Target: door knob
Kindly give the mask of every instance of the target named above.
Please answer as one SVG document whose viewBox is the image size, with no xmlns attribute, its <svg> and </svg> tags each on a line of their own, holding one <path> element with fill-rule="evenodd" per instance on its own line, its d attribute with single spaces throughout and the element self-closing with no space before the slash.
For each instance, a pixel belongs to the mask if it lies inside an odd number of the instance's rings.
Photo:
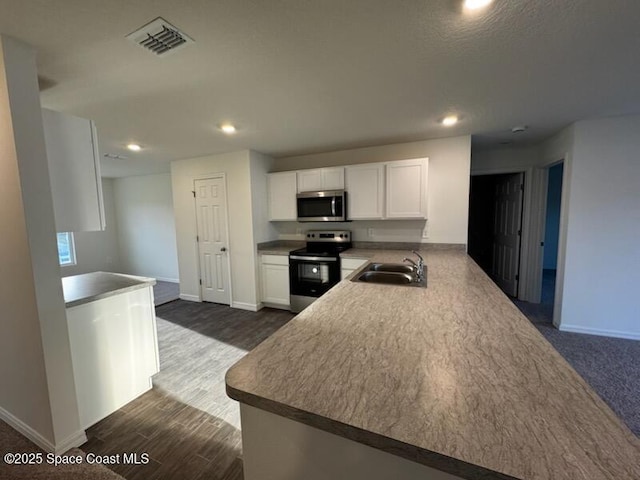
<svg viewBox="0 0 640 480">
<path fill-rule="evenodd" d="M 227 251 L 226 247 L 222 247 L 220 250 L 221 252 L 225 252 Z"/>
</svg>

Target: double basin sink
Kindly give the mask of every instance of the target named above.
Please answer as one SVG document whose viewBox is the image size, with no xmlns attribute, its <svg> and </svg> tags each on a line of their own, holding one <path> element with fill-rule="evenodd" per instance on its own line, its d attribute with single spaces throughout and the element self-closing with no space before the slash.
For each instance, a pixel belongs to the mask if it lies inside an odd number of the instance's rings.
<svg viewBox="0 0 640 480">
<path fill-rule="evenodd" d="M 386 263 L 370 263 L 367 268 L 351 280 L 357 282 L 385 284 L 425 288 L 426 286 L 426 266 L 425 269 L 424 278 L 418 279 L 417 270 L 414 266 L 404 264 Z"/>
</svg>

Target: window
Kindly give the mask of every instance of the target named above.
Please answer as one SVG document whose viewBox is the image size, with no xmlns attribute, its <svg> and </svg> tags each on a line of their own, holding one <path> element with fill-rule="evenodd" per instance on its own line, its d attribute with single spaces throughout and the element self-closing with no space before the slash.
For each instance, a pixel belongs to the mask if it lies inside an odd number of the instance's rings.
<svg viewBox="0 0 640 480">
<path fill-rule="evenodd" d="M 57 241 L 59 258 L 59 262 L 61 266 L 76 265 L 75 250 L 73 235 L 71 232 L 66 232 L 64 233 L 57 233 Z"/>
</svg>

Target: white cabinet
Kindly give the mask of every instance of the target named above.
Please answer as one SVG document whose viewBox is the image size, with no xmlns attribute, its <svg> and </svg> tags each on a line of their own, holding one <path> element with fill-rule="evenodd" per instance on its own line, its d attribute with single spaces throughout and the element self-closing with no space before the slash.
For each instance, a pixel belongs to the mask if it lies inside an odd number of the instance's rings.
<svg viewBox="0 0 640 480">
<path fill-rule="evenodd" d="M 159 371 L 159 365 L 155 314 L 152 286 L 142 288 L 68 308 L 67 317 L 73 369 L 81 426 L 84 430 L 152 388 L 151 377 Z"/>
<path fill-rule="evenodd" d="M 306 170 L 301 170 L 297 172 L 297 189 L 298 193 L 311 191 L 334 190 L 344 190 L 344 167 L 336 167 L 334 168 L 326 168 Z"/>
<path fill-rule="evenodd" d="M 54 111 L 43 109 L 43 122 L 56 227 L 57 232 L 99 231 L 106 229 L 100 169 L 100 160 L 95 127 L 91 121 Z"/>
<path fill-rule="evenodd" d="M 296 202 L 296 171 L 288 172 L 271 173 L 267 175 L 268 183 L 268 192 L 269 220 L 292 221 L 297 219 Z"/>
<path fill-rule="evenodd" d="M 427 180 L 427 171 L 428 159 L 420 158 L 386 163 L 386 205 L 385 218 L 392 219 L 409 219 L 413 218 L 422 219 L 427 218 L 426 198 Z"/>
<path fill-rule="evenodd" d="M 289 293 L 289 262 L 288 255 L 276 255 L 262 254 L 261 260 L 262 303 L 273 308 L 289 309 L 290 302 Z"/>
<path fill-rule="evenodd" d="M 341 279 L 343 280 L 350 275 L 356 270 L 360 268 L 363 265 L 369 262 L 369 260 L 364 258 L 341 258 Z"/>
<path fill-rule="evenodd" d="M 366 164 L 351 166 L 347 166 L 345 170 L 348 212 L 347 216 L 349 220 L 370 219 L 382 219 L 384 216 L 384 164 L 380 163 Z"/>
</svg>

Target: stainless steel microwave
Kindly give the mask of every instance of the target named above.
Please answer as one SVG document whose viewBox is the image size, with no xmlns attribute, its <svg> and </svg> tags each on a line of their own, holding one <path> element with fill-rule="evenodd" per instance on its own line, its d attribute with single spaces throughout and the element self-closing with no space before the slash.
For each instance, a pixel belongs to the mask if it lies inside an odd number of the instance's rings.
<svg viewBox="0 0 640 480">
<path fill-rule="evenodd" d="M 327 191 L 305 192 L 297 194 L 297 220 L 300 222 L 342 222 L 347 221 L 347 217 L 346 213 L 347 209 L 347 193 L 343 190 L 335 190 L 333 191 Z"/>
</svg>

